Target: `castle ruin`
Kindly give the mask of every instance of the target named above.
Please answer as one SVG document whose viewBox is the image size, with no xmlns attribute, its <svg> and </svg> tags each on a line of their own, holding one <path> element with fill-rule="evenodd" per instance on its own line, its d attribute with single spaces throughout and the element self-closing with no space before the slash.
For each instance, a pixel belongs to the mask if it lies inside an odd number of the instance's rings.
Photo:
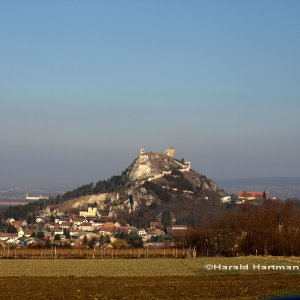
<svg viewBox="0 0 300 300">
<path fill-rule="evenodd" d="M 170 147 L 166 149 L 164 155 L 174 158 L 175 158 L 175 147 Z M 140 156 L 144 156 L 142 155 L 146 154 L 145 150 L 146 149 L 142 148 L 140 150 Z"/>
<path fill-rule="evenodd" d="M 170 157 L 175 158 L 175 147 L 170 147 L 166 149 L 165 154 L 166 155 Z"/>
</svg>

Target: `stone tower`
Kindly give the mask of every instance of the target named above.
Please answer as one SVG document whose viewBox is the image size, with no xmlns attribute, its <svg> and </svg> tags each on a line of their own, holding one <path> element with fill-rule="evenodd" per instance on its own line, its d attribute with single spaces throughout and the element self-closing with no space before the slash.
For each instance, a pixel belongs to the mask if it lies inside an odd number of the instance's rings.
<svg viewBox="0 0 300 300">
<path fill-rule="evenodd" d="M 166 155 L 173 158 L 175 157 L 175 147 L 170 147 L 166 149 L 165 154 Z"/>
<path fill-rule="evenodd" d="M 144 148 L 141 148 L 140 151 L 140 155 L 143 155 L 145 152 Z"/>
</svg>

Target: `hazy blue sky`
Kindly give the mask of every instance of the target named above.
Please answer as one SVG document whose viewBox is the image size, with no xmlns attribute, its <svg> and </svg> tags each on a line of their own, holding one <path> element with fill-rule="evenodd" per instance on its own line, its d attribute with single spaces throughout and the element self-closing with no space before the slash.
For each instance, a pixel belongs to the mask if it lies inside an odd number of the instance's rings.
<svg viewBox="0 0 300 300">
<path fill-rule="evenodd" d="M 0 7 L 0 185 L 51 185 L 62 184 L 77 185 L 106 178 L 126 168 L 143 146 L 146 150 L 163 151 L 168 146 L 175 146 L 178 158 L 190 159 L 193 168 L 213 178 L 281 176 L 300 176 L 300 1 L 212 1 L 139 1 L 66 1 L 24 1 L 2 0 Z"/>
</svg>

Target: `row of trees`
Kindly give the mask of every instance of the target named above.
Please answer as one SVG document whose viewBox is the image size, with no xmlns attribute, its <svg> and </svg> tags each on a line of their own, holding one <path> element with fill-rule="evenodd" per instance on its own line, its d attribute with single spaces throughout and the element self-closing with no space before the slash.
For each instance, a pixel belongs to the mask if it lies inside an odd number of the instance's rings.
<svg viewBox="0 0 300 300">
<path fill-rule="evenodd" d="M 135 248 L 143 248 L 143 242 L 141 237 L 135 233 L 130 234 L 126 234 L 120 233 L 114 241 L 113 244 L 114 248 L 118 249 Z M 64 235 L 67 239 L 71 239 L 69 243 L 61 243 L 61 235 L 56 234 L 53 241 L 46 239 L 43 241 L 41 241 L 33 247 L 44 248 L 50 248 L 54 246 L 67 248 L 71 247 L 70 242 L 75 240 L 72 239 L 68 230 L 64 229 Z M 100 247 L 104 246 L 105 244 L 109 244 L 111 241 L 109 236 L 95 236 L 90 239 L 85 235 L 81 242 L 84 247 L 89 248 L 94 248 L 95 246 Z M 31 237 L 36 237 L 44 240 L 45 236 L 43 232 L 40 231 L 32 234 Z"/>
<path fill-rule="evenodd" d="M 277 200 L 273 201 L 268 201 L 263 205 L 259 206 L 249 205 L 244 205 L 233 211 L 229 211 L 217 218 L 212 220 L 205 220 L 200 223 L 198 228 L 192 232 L 187 236 L 183 237 L 177 241 L 193 247 L 197 247 L 199 253 L 203 255 L 210 256 L 221 255 L 225 256 L 246 255 L 300 255 L 300 205 L 299 201 L 282 201 Z"/>
</svg>

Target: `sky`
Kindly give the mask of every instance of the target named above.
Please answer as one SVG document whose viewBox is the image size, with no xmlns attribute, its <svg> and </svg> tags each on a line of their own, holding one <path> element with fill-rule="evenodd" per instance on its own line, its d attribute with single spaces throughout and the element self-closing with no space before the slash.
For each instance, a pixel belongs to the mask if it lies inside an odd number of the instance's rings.
<svg viewBox="0 0 300 300">
<path fill-rule="evenodd" d="M 1 0 L 0 5 L 0 185 L 45 186 L 76 186 L 119 174 L 138 156 L 141 146 L 147 151 L 163 152 L 167 146 L 176 146 L 176 156 L 192 162 L 192 168 L 211 178 L 230 178 L 300 176 L 300 1 L 285 0 L 235 1 L 179 1 L 175 0 L 155 1 L 126 0 L 98 1 L 63 0 L 51 1 L 29 0 L 25 1 Z"/>
</svg>

